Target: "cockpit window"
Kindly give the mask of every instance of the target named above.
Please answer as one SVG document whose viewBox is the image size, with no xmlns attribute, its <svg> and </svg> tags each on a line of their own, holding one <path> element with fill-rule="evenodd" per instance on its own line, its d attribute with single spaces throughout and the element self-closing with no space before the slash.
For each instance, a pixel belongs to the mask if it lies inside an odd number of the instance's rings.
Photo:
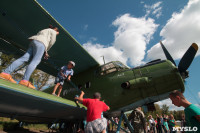
<svg viewBox="0 0 200 133">
<path fill-rule="evenodd" d="M 108 63 L 110 64 L 107 64 L 103 66 L 101 66 L 100 75 L 104 75 L 117 71 L 117 69 L 113 63 Z"/>
<path fill-rule="evenodd" d="M 107 70 L 111 68 L 114 68 L 115 67 L 113 63 L 108 63 L 110 64 L 107 64 L 101 67 L 102 72 L 103 71 Z"/>
<path fill-rule="evenodd" d="M 113 72 L 120 71 L 126 69 L 127 69 L 129 68 L 120 62 L 111 62 L 109 63 L 108 63 L 98 68 L 96 72 L 97 75 L 105 75 Z"/>
<path fill-rule="evenodd" d="M 129 68 L 120 62 L 115 62 L 115 64 L 118 68 L 123 69 L 127 69 Z"/>
</svg>

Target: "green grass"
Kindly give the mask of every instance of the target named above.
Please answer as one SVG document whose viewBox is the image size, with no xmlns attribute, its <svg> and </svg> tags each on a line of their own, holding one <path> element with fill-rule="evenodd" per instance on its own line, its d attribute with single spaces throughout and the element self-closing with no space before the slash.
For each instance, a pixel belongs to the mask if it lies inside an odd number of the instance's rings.
<svg viewBox="0 0 200 133">
<path fill-rule="evenodd" d="M 48 130 L 48 125 L 46 124 L 29 124 L 22 127 L 25 129 L 34 130 Z"/>
<path fill-rule="evenodd" d="M 40 130 L 47 131 L 48 129 L 48 125 L 46 124 L 25 124 L 21 129 L 19 126 L 19 121 L 15 120 L 11 120 L 10 118 L 0 117 L 0 131 L 12 131 L 18 129 L 18 130 L 22 129 L 21 130 L 25 129 L 32 130 Z"/>
<path fill-rule="evenodd" d="M 16 120 L 12 120 L 9 118 L 0 117 L 0 131 L 4 130 L 8 130 L 12 129 L 10 130 L 16 129 L 18 125 L 18 121 Z"/>
</svg>

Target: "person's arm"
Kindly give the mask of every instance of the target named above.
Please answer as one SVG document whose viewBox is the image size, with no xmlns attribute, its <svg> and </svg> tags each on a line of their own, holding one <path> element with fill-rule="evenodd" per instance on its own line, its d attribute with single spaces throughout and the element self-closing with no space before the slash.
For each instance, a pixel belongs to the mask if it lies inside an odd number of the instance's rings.
<svg viewBox="0 0 200 133">
<path fill-rule="evenodd" d="M 73 72 L 74 74 L 73 69 L 69 75 L 68 74 L 68 79 L 66 80 L 70 81 L 72 76 L 73 76 Z M 66 77 L 67 79 L 67 76 Z"/>
<path fill-rule="evenodd" d="M 146 121 L 144 114 L 141 110 L 140 113 L 140 118 L 143 124 L 143 127 L 146 133 L 146 130 L 145 129 L 147 128 Z"/>
<path fill-rule="evenodd" d="M 200 121 L 200 115 L 196 115 L 195 118 L 196 118 L 199 123 Z"/>
<path fill-rule="evenodd" d="M 63 69 L 61 67 L 60 73 L 62 77 L 66 77 L 65 76 L 63 73 Z"/>
<path fill-rule="evenodd" d="M 103 102 L 103 110 L 101 111 L 105 112 L 111 109 L 110 108 L 110 107 Z"/>
<path fill-rule="evenodd" d="M 70 81 L 71 79 L 71 75 L 69 75 L 67 80 Z"/>
<path fill-rule="evenodd" d="M 168 131 L 165 125 L 164 126 L 165 131 Z"/>
<path fill-rule="evenodd" d="M 49 57 L 49 55 L 47 51 L 45 51 L 44 58 L 46 61 Z"/>
<path fill-rule="evenodd" d="M 176 122 L 174 118 L 174 122 L 171 123 L 174 123 L 176 126 Z"/>
<path fill-rule="evenodd" d="M 49 33 L 50 31 L 50 39 L 49 44 L 47 50 L 47 51 L 53 46 L 56 41 L 56 37 L 57 33 L 56 35 L 57 32 L 55 30 L 51 29 L 50 29 Z"/>
<path fill-rule="evenodd" d="M 82 91 L 81 92 L 81 93 L 79 97 L 75 97 L 75 99 L 82 103 L 83 101 L 83 97 L 85 93 Z"/>
</svg>

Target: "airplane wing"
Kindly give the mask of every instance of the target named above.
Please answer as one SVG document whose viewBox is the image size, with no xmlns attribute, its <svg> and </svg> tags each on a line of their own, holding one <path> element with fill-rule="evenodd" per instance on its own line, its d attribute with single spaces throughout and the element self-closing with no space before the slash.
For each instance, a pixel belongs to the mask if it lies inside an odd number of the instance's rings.
<svg viewBox="0 0 200 133">
<path fill-rule="evenodd" d="M 11 83 L 7 81 L 0 79 L 0 117 L 7 117 L 19 120 L 20 121 L 34 123 L 55 123 L 69 121 L 80 120 L 84 120 L 86 117 L 86 111 L 85 107 L 81 104 L 80 105 L 79 103 L 80 107 L 77 107 L 74 101 L 71 101 L 63 98 L 59 98 L 55 96 L 39 91 L 33 90 L 23 86 L 16 84 Z"/>
<path fill-rule="evenodd" d="M 48 54 L 52 57 L 47 61 L 43 60 L 38 67 L 39 69 L 52 75 L 57 75 L 57 69 L 66 64 L 69 60 L 73 60 L 76 64 L 76 67 L 74 68 L 75 74 L 77 74 L 90 68 L 99 65 L 95 59 L 87 53 L 77 41 L 57 22 L 36 0 L 4 0 L 0 2 L 0 14 L 1 12 L 0 19 L 0 49 L 5 52 L 14 54 L 17 56 L 23 55 L 28 47 L 29 43 L 28 37 L 37 34 L 37 32 L 48 27 L 50 23 L 51 24 L 59 28 L 60 33 L 57 37 L 57 41 L 50 50 Z"/>
</svg>

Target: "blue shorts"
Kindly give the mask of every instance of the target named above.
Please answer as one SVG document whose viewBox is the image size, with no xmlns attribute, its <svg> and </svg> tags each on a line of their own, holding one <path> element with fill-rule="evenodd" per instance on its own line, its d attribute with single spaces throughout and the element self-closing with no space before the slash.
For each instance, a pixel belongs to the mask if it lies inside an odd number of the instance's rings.
<svg viewBox="0 0 200 133">
<path fill-rule="evenodd" d="M 64 83 L 64 79 L 60 77 L 56 77 L 55 80 L 54 84 L 55 82 L 55 84 L 60 83 L 60 85 L 62 85 L 63 87 Z"/>
</svg>

